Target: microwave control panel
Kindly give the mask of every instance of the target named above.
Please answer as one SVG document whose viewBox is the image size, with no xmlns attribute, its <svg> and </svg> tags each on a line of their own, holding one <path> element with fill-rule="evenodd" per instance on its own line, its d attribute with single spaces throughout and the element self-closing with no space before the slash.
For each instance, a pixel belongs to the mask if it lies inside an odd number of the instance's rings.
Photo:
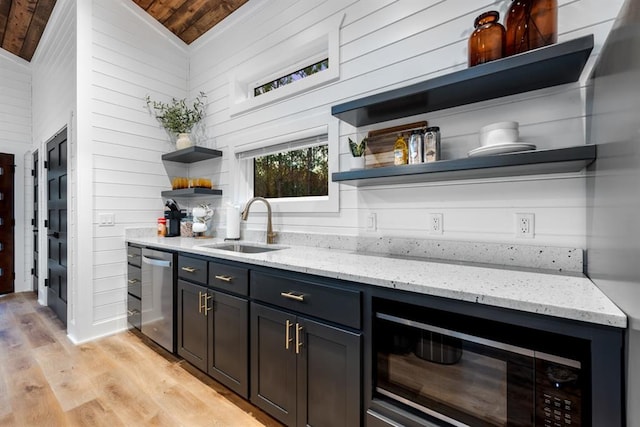
<svg viewBox="0 0 640 427">
<path fill-rule="evenodd" d="M 581 399 L 582 395 L 580 369 L 551 362 L 544 360 L 536 359 L 536 426 L 545 427 L 572 427 L 581 426 L 582 412 L 582 404 Z"/>
</svg>

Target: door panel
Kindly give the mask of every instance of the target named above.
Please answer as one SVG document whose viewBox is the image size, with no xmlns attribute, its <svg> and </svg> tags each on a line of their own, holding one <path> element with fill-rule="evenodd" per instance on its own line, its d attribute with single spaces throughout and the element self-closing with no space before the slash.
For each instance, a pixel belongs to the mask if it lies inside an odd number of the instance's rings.
<svg viewBox="0 0 640 427">
<path fill-rule="evenodd" d="M 243 397 L 248 398 L 248 300 L 214 291 L 209 291 L 213 299 L 208 303 L 213 305 L 213 310 L 208 313 L 209 323 L 209 341 L 208 374 Z"/>
<path fill-rule="evenodd" d="M 359 334 L 354 333 L 298 317 L 298 324 L 302 329 L 304 339 L 298 361 L 298 425 L 320 427 L 347 427 L 360 425 L 360 398 L 361 394 L 360 377 L 360 357 L 361 339 Z"/>
<path fill-rule="evenodd" d="M 38 204 L 39 200 L 39 158 L 38 151 L 35 151 L 33 155 L 33 217 L 32 221 L 33 239 L 32 288 L 34 292 L 38 293 L 39 259 L 39 208 Z"/>
<path fill-rule="evenodd" d="M 14 154 L 0 154 L 0 294 L 2 294 L 14 292 Z"/>
<path fill-rule="evenodd" d="M 47 238 L 48 258 L 48 304 L 65 325 L 67 321 L 67 196 L 67 134 L 66 129 L 47 143 L 47 196 L 48 230 Z"/>
<path fill-rule="evenodd" d="M 251 402 L 285 424 L 291 426 L 296 424 L 296 363 L 295 344 L 292 339 L 287 350 L 286 345 L 286 321 L 290 322 L 290 334 L 295 334 L 295 316 L 285 312 L 265 307 L 259 304 L 251 303 L 251 327 L 252 345 L 251 355 L 252 361 L 251 372 Z"/>
<path fill-rule="evenodd" d="M 207 293 L 207 288 L 178 279 L 177 288 L 178 293 L 177 298 L 178 305 L 177 314 L 178 318 L 177 351 L 179 355 L 199 369 L 206 372 L 207 368 L 207 318 L 202 312 L 203 295 Z"/>
</svg>

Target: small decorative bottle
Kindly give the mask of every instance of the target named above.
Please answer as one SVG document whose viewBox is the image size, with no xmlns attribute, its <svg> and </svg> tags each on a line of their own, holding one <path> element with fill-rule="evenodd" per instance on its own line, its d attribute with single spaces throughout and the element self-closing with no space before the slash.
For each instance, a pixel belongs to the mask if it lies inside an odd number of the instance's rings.
<svg viewBox="0 0 640 427">
<path fill-rule="evenodd" d="M 397 139 L 394 145 L 394 165 L 406 165 L 408 161 L 408 147 L 406 142 L 402 134 L 399 134 Z"/>
<path fill-rule="evenodd" d="M 468 66 L 473 66 L 501 58 L 505 56 L 505 28 L 498 22 L 499 18 L 499 12 L 495 11 L 490 11 L 482 14 L 477 17 L 474 22 L 475 30 L 471 35 L 468 42 Z"/>
<path fill-rule="evenodd" d="M 423 163 L 424 159 L 423 152 L 423 140 L 421 132 L 415 130 L 410 136 L 408 146 L 408 164 L 418 164 Z"/>
<path fill-rule="evenodd" d="M 557 41 L 557 0 L 513 0 L 505 20 L 506 30 L 506 55 L 508 56 L 556 43 Z"/>
</svg>

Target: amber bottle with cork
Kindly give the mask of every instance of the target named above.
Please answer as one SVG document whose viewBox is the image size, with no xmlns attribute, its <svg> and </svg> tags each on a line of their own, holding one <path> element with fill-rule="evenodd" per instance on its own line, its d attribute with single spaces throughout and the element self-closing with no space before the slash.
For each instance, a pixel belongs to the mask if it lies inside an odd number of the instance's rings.
<svg viewBox="0 0 640 427">
<path fill-rule="evenodd" d="M 474 24 L 475 28 L 468 41 L 468 66 L 473 66 L 505 57 L 505 28 L 498 22 L 499 18 L 499 12 L 495 11 L 489 11 L 478 16 L 475 20 Z"/>
<path fill-rule="evenodd" d="M 556 43 L 557 41 L 557 0 L 513 0 L 505 20 L 506 30 L 506 55 L 508 56 Z"/>
<path fill-rule="evenodd" d="M 398 137 L 394 145 L 394 165 L 406 165 L 408 161 L 408 147 L 407 143 L 402 134 L 398 134 Z"/>
</svg>

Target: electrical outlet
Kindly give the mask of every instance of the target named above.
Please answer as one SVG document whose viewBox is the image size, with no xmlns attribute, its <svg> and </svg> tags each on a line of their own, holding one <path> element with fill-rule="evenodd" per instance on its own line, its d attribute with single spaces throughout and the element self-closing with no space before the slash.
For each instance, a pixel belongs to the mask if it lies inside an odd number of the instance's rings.
<svg viewBox="0 0 640 427">
<path fill-rule="evenodd" d="M 370 213 L 367 215 L 366 222 L 366 230 L 369 231 L 376 231 L 377 227 L 377 217 L 376 213 Z"/>
<path fill-rule="evenodd" d="M 516 237 L 521 238 L 534 238 L 534 213 L 515 213 L 515 231 Z"/>
<path fill-rule="evenodd" d="M 102 213 L 98 214 L 98 220 L 99 226 L 103 227 L 104 226 L 114 226 L 115 224 L 115 215 L 112 213 Z"/>
<path fill-rule="evenodd" d="M 429 230 L 428 230 L 430 234 L 443 234 L 443 213 L 430 213 L 429 216 Z"/>
</svg>

